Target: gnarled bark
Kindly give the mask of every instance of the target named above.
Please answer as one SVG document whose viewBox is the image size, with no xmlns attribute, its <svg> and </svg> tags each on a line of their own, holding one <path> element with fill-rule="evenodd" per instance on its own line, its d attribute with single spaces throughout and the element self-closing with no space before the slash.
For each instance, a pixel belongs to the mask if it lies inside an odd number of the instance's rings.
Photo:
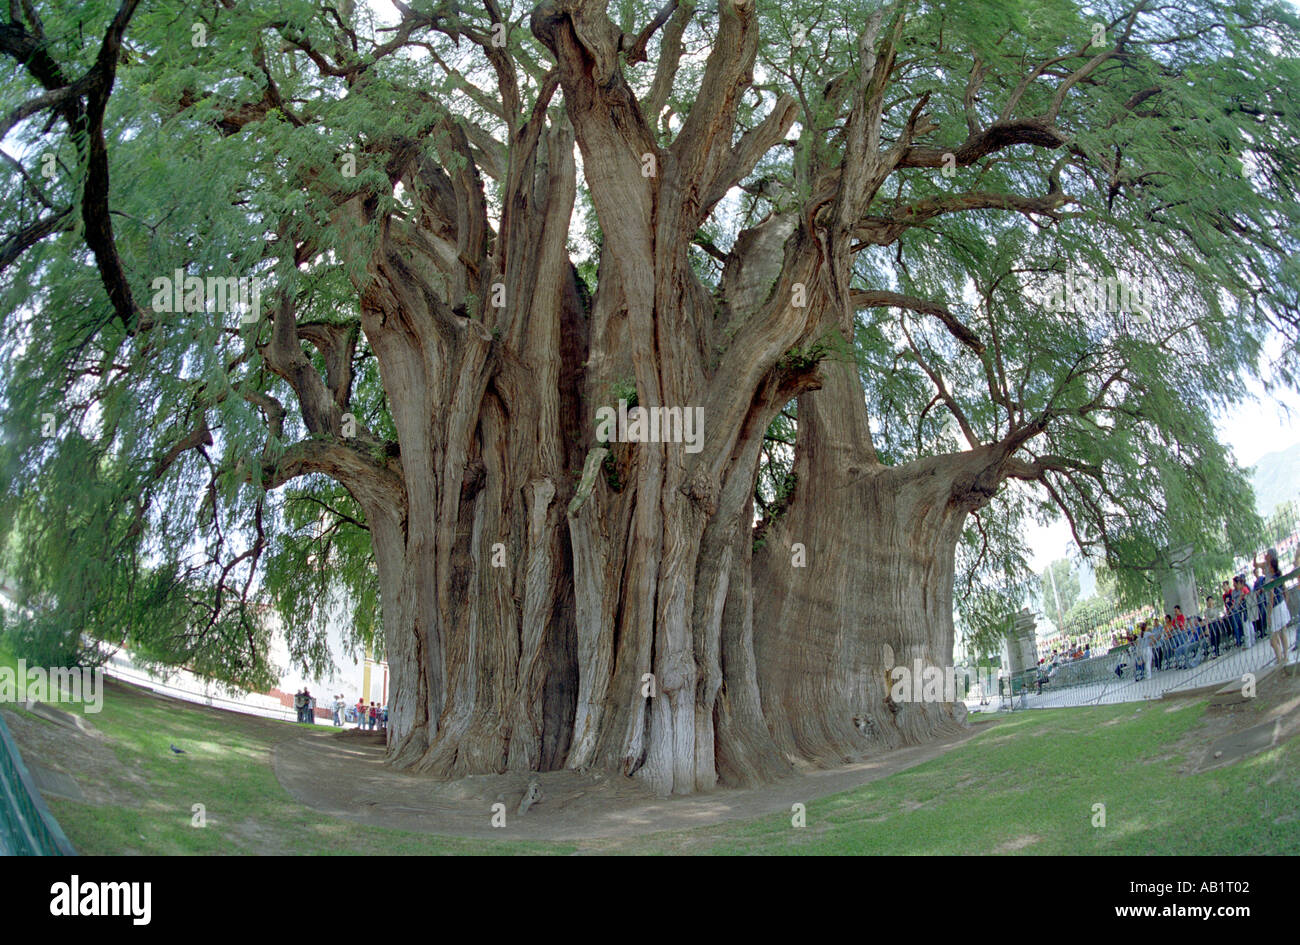
<svg viewBox="0 0 1300 945">
<path fill-rule="evenodd" d="M 754 563 L 756 628 L 754 643 L 764 715 L 779 747 L 792 760 L 829 766 L 954 730 L 964 721 L 964 706 L 920 701 L 897 703 L 890 698 L 895 666 L 913 673 L 917 664 L 942 670 L 951 665 L 953 649 L 952 603 L 955 549 L 967 514 L 982 501 L 971 490 L 988 457 L 975 453 L 928 457 L 894 467 L 880 465 L 872 449 L 860 384 L 851 365 L 827 361 L 823 389 L 800 397 L 794 492 L 781 515 L 761 528 L 762 544 Z"/>
<path fill-rule="evenodd" d="M 739 97 L 748 86 L 759 34 L 752 4 L 722 4 L 698 100 L 670 147 L 661 147 L 620 67 L 621 37 L 598 0 L 546 0 L 533 12 L 532 31 L 556 58 L 531 114 L 518 117 L 504 169 L 501 219 L 493 231 L 469 136 L 451 120 L 434 129 L 441 146 L 462 159 L 454 172 L 429 165 L 415 148 L 396 148 L 387 168 L 419 204 L 416 217 L 378 216 L 374 204 L 354 200 L 348 212 L 380 233 L 367 273 L 358 278 L 364 332 L 377 358 L 400 442 L 401 493 L 393 507 L 353 489 L 372 520 L 393 683 L 389 752 L 392 763 L 446 777 L 489 772 L 599 767 L 637 777 L 658 794 L 684 793 L 781 777 L 799 757 L 827 763 L 859 750 L 915 740 L 952 720 L 925 707 L 888 707 L 880 643 L 890 642 L 899 662 L 918 656 L 940 666 L 950 658 L 953 551 L 965 512 L 968 460 L 928 459 L 892 471 L 875 463 L 857 377 L 791 355 L 852 334 L 851 233 L 898 155 L 880 150 L 880 92 L 874 53 L 856 82 L 864 107 L 853 106 L 844 165 L 818 171 L 811 208 L 776 213 L 739 234 L 714 290 L 691 267 L 691 241 L 713 207 L 789 129 L 797 109 L 784 97 L 755 128 L 733 139 Z M 753 556 L 753 495 L 763 435 L 784 404 L 801 395 L 797 492 L 784 519 L 768 528 L 766 547 Z M 703 412 L 703 442 L 596 442 L 596 409 L 615 406 L 631 384 L 639 407 Z M 575 145 L 604 238 L 595 295 L 588 299 L 564 250 L 576 188 Z M 519 110 L 508 61 L 495 60 L 506 106 Z M 338 404 L 317 392 L 324 428 L 335 429 Z M 792 541 L 807 544 L 808 568 L 786 566 Z M 882 23 L 877 16 L 862 35 L 870 52 Z M 546 110 L 555 92 L 564 98 L 558 118 Z"/>
</svg>

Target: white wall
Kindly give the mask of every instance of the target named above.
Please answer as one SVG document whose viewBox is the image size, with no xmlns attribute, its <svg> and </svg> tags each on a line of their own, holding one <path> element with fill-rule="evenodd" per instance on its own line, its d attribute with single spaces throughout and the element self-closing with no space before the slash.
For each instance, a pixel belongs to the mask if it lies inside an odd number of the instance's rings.
<svg viewBox="0 0 1300 945">
<path fill-rule="evenodd" d="M 317 699 L 318 706 L 327 706 L 335 693 L 342 693 L 347 704 L 354 705 L 362 693 L 365 659 L 365 654 L 360 651 L 349 651 L 345 642 L 346 621 L 350 619 L 349 608 L 336 603 L 327 614 L 325 619 L 328 642 L 335 666 L 333 671 L 322 677 L 311 677 L 305 674 L 301 665 L 294 665 L 290 659 L 287 643 L 277 615 L 271 615 L 272 641 L 269 656 L 272 663 L 281 669 L 278 689 L 293 694 L 306 686 Z M 367 703 L 372 700 L 381 704 L 385 701 L 384 689 L 386 664 L 377 659 L 371 666 L 370 692 L 363 695 Z"/>
</svg>

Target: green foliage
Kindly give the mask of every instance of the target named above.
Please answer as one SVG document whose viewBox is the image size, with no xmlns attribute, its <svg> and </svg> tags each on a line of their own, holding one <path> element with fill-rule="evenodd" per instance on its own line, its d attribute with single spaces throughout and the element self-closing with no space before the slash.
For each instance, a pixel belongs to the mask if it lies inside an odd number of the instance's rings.
<svg viewBox="0 0 1300 945">
<path fill-rule="evenodd" d="M 1278 505 L 1269 516 L 1263 527 L 1261 544 L 1265 547 L 1275 546 L 1295 533 L 1300 526 L 1300 500 L 1292 499 Z"/>
<path fill-rule="evenodd" d="M 1064 613 L 1063 631 L 1067 637 L 1076 638 L 1093 633 L 1099 629 L 1105 631 L 1104 635 L 1108 637 L 1121 628 L 1128 629 L 1128 623 L 1122 620 L 1117 612 L 1114 602 L 1100 595 L 1095 595 L 1076 602 Z"/>
<path fill-rule="evenodd" d="M 607 484 L 612 491 L 616 492 L 621 492 L 625 484 L 621 477 L 619 466 L 617 460 L 615 459 L 613 451 L 609 451 L 602 461 L 602 469 L 605 475 Z"/>
<path fill-rule="evenodd" d="M 1011 616 L 1034 597 L 1025 544 L 1020 528 L 1021 512 L 1016 503 L 1024 499 L 1023 490 L 1004 489 L 992 498 L 988 505 L 967 518 L 956 553 L 954 603 L 956 621 L 965 649 L 972 654 L 997 654 L 1012 625 Z"/>
<path fill-rule="evenodd" d="M 784 511 L 797 483 L 793 468 L 794 447 L 797 424 L 797 403 L 792 401 L 771 423 L 764 435 L 759 470 L 754 490 L 755 508 L 762 518 L 776 518 Z M 761 539 L 755 545 L 755 550 L 762 546 Z"/>
<path fill-rule="evenodd" d="M 1087 555 L 1112 563 L 1123 594 L 1145 594 L 1167 549 L 1191 543 L 1206 570 L 1221 570 L 1260 533 L 1245 475 L 1220 444 L 1208 417 L 1256 388 L 1262 341 L 1297 303 L 1285 275 L 1295 251 L 1297 124 L 1284 118 L 1298 90 L 1294 13 L 1279 5 L 1253 9 L 1200 5 L 1176 14 L 1164 10 L 1140 22 L 1120 64 L 1103 65 L 1077 96 L 1065 97 L 1057 125 L 1075 132 L 1065 152 L 1018 148 L 949 177 L 930 171 L 900 176 L 880 209 L 968 192 L 1044 193 L 1051 172 L 1074 202 L 1052 215 L 1016 216 L 997 209 L 947 215 L 906 231 L 895 244 L 861 254 L 855 275 L 859 285 L 940 301 L 986 345 L 979 355 L 960 343 L 937 319 L 901 309 L 875 308 L 860 313 L 856 341 L 879 456 L 890 464 L 969 448 L 922 365 L 940 366 L 955 404 L 983 442 L 997 442 L 1018 419 L 1043 418 L 1045 429 L 1016 454 L 1021 458 L 1065 457 L 1042 477 L 1052 493 L 1011 497 L 1003 510 L 1023 522 L 1070 514 Z M 1095 15 L 1066 2 L 930 6 L 910 16 L 903 45 L 929 67 L 917 71 L 913 89 L 931 92 L 926 111 L 940 127 L 934 144 L 952 147 L 966 133 L 965 95 L 974 52 L 993 67 L 974 104 L 982 125 L 1010 95 L 1016 78 L 995 77 L 1007 57 L 1020 50 L 1030 62 L 1068 53 L 1086 41 Z M 1051 311 L 1049 286 L 1068 272 L 1152 282 L 1154 300 L 1148 322 L 1123 311 Z M 1052 106 L 1053 82 L 1030 82 L 1017 114 L 1039 115 Z M 828 73 L 848 61 L 852 30 L 847 24 L 832 42 Z M 1290 378 L 1298 349 L 1289 333 L 1278 370 Z M 1116 180 L 1106 181 L 1088 166 L 1121 158 Z M 1152 108 L 1131 114 L 1125 103 L 1148 88 Z M 999 382 L 1011 393 L 1007 404 L 990 395 Z M 1191 40 L 1191 23 L 1206 29 Z"/>
<path fill-rule="evenodd" d="M 625 378 L 611 384 L 610 393 L 610 406 L 617 407 L 620 401 L 625 401 L 628 410 L 638 405 L 638 395 L 635 378 Z"/>
<path fill-rule="evenodd" d="M 329 648 L 327 624 L 331 617 L 344 617 L 345 644 L 353 654 L 363 653 L 368 646 L 376 653 L 384 653 L 378 584 L 363 509 L 342 487 L 329 482 L 316 489 L 294 487 L 284 492 L 284 529 L 274 539 L 266 560 L 264 589 L 283 623 L 291 660 L 311 676 L 324 677 L 332 667 L 334 655 Z"/>
<path fill-rule="evenodd" d="M 847 353 L 848 349 L 844 342 L 836 336 L 828 336 L 805 348 L 797 346 L 787 351 L 778 365 L 778 369 L 793 374 L 807 371 L 817 366 L 824 360 L 834 355 Z"/>
</svg>

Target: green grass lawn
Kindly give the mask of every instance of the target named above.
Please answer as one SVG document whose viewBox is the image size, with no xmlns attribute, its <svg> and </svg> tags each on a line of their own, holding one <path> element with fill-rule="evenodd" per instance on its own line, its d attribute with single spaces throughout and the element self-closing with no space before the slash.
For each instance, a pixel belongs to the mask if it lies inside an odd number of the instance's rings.
<svg viewBox="0 0 1300 945">
<path fill-rule="evenodd" d="M 118 687 L 90 720 L 107 738 L 125 776 L 112 786 L 122 802 L 102 806 L 51 798 L 49 805 L 78 851 L 88 854 L 339 853 L 679 853 L 954 854 L 1008 852 L 1071 854 L 1220 854 L 1300 852 L 1300 822 L 1295 805 L 1300 782 L 1300 738 L 1216 772 L 1185 776 L 1177 770 L 1190 754 L 1204 751 L 1204 742 L 1191 737 L 1205 710 L 1205 703 L 1154 703 L 1028 712 L 979 726 L 978 736 L 942 757 L 845 793 L 807 802 L 806 827 L 794 828 L 788 811 L 750 821 L 625 839 L 556 843 L 462 840 L 367 826 L 317 813 L 286 794 L 271 771 L 271 746 L 285 733 L 281 723 L 180 705 Z M 200 801 L 207 807 L 207 828 L 191 827 L 191 806 Z M 1094 826 L 1095 804 L 1105 804 L 1106 825 Z M 173 742 L 186 748 L 186 756 L 174 756 L 167 747 Z M 9 654 L 0 652 L 0 664 L 14 665 Z"/>
<path fill-rule="evenodd" d="M 279 785 L 271 767 L 271 747 L 292 724 L 186 706 L 128 687 L 117 687 L 106 696 L 100 713 L 85 715 L 88 721 L 111 740 L 113 751 L 126 770 L 140 779 L 115 785 L 118 791 L 130 796 L 130 803 L 95 805 L 48 797 L 46 802 L 78 852 L 85 854 L 221 854 L 253 852 L 319 854 L 570 853 L 573 845 L 445 838 L 373 827 L 323 815 L 297 802 Z M 202 830 L 192 825 L 194 803 L 205 805 L 207 824 Z M 0 665 L 15 666 L 13 655 L 0 649 Z M 188 753 L 177 757 L 168 748 L 175 742 Z M 59 708 L 80 711 L 79 705 L 59 704 Z"/>
<path fill-rule="evenodd" d="M 1188 752 L 1175 747 L 1206 711 L 1204 702 L 1172 706 L 1159 703 L 1025 712 L 989 725 L 974 740 L 938 759 L 853 790 L 807 803 L 807 827 L 795 829 L 784 815 L 618 845 L 629 852 L 689 852 L 731 854 L 971 854 L 1001 852 L 1144 855 L 1281 854 L 1300 852 L 1300 817 L 1296 816 L 1300 777 L 1300 738 L 1227 768 L 1192 776 L 1177 773 Z M 1105 804 L 1105 826 L 1094 826 L 1094 804 Z"/>
</svg>

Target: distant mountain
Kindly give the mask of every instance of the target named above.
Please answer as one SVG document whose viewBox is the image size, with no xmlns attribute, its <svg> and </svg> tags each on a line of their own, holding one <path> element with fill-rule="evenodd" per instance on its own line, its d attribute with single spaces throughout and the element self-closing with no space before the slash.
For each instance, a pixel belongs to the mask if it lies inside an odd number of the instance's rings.
<svg viewBox="0 0 1300 945">
<path fill-rule="evenodd" d="M 1257 511 L 1266 518 L 1278 504 L 1300 496 L 1300 441 L 1286 449 L 1266 454 L 1257 461 L 1254 468 L 1253 485 L 1256 496 Z"/>
</svg>

